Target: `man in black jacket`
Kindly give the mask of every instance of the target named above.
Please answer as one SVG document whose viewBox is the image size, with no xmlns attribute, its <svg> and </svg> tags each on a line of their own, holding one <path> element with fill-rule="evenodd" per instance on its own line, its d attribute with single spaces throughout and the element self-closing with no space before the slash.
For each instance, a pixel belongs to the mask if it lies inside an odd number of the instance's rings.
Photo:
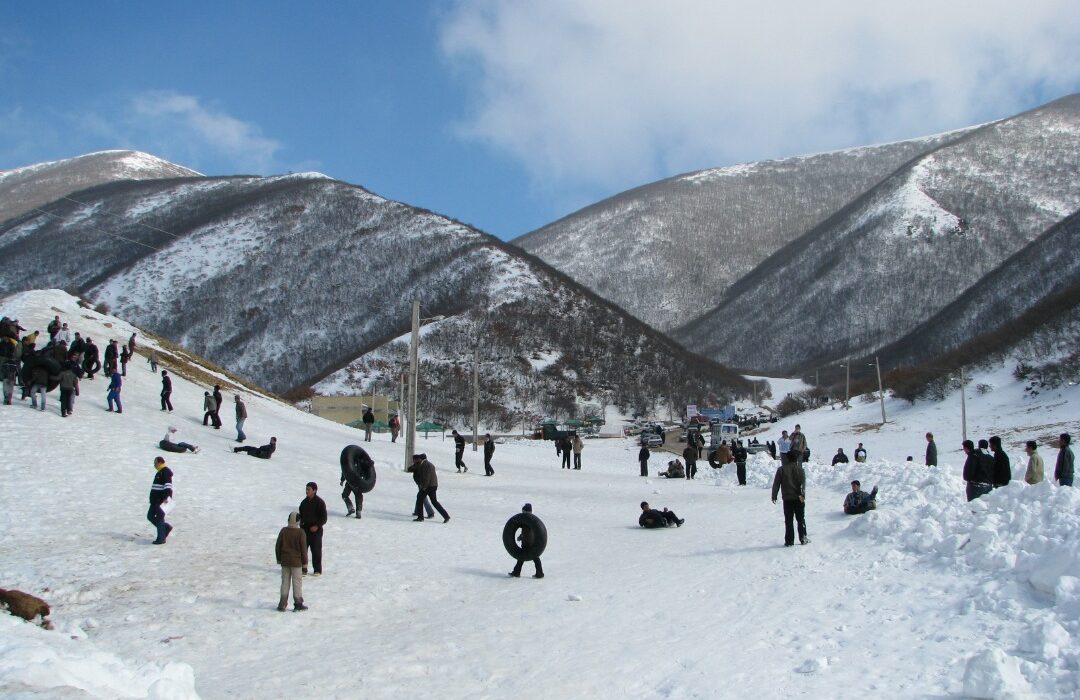
<svg viewBox="0 0 1080 700">
<path fill-rule="evenodd" d="M 843 451 L 842 447 L 838 449 L 836 454 L 832 459 L 831 464 L 834 466 L 839 463 L 849 463 L 849 460 L 847 456 Z"/>
<path fill-rule="evenodd" d="M 323 527 L 327 521 L 327 511 L 325 503 L 317 494 L 317 482 L 307 482 L 306 487 L 306 496 L 301 502 L 298 508 L 301 527 L 305 532 L 308 547 L 311 553 L 311 560 L 314 576 L 322 576 L 322 543 Z M 307 568 L 304 566 L 303 573 L 307 574 Z"/>
<path fill-rule="evenodd" d="M 465 448 L 465 441 L 464 437 L 460 435 L 456 429 L 451 431 L 452 433 L 455 444 L 455 465 L 459 473 L 467 472 L 467 467 L 463 460 L 463 455 Z"/>
<path fill-rule="evenodd" d="M 926 466 L 937 466 L 937 452 L 936 445 L 933 434 L 927 431 L 926 435 L 927 445 L 925 455 L 925 462 Z"/>
<path fill-rule="evenodd" d="M 365 408 L 364 412 L 362 415 L 362 421 L 365 433 L 364 441 L 368 442 L 372 442 L 372 434 L 375 417 L 372 409 L 370 406 Z"/>
<path fill-rule="evenodd" d="M 800 459 L 785 459 L 782 465 L 776 471 L 772 488 L 772 503 L 776 503 L 778 494 L 782 494 L 785 523 L 785 546 L 793 546 L 795 535 L 792 519 L 797 520 L 800 545 L 809 544 L 805 523 L 805 474 Z"/>
<path fill-rule="evenodd" d="M 168 376 L 167 370 L 162 370 L 161 373 L 162 380 L 161 399 L 161 410 L 171 412 L 174 410 L 170 399 L 172 391 L 172 386 L 171 377 Z"/>
<path fill-rule="evenodd" d="M 234 453 L 244 452 L 251 456 L 263 459 L 270 459 L 276 450 L 276 437 L 271 437 L 269 444 L 258 447 L 246 446 L 232 448 Z"/>
<path fill-rule="evenodd" d="M 686 462 L 686 478 L 687 480 L 696 478 L 697 469 L 696 462 L 698 455 L 697 445 L 693 444 L 693 439 L 691 435 L 687 446 L 683 451 L 683 456 Z"/>
<path fill-rule="evenodd" d="M 748 456 L 748 452 L 741 440 L 736 440 L 732 453 L 734 459 L 736 463 L 737 478 L 739 485 L 746 485 L 746 463 Z"/>
<path fill-rule="evenodd" d="M 638 457 L 640 468 L 640 476 L 644 477 L 648 477 L 648 461 L 651 455 L 651 453 L 647 445 L 642 445 Z"/>
<path fill-rule="evenodd" d="M 341 496 L 347 507 L 347 516 L 355 514 L 356 519 L 360 519 L 363 505 L 363 493 L 360 487 L 362 476 L 359 466 L 367 466 L 370 470 L 374 465 L 373 461 L 365 451 L 361 450 L 360 465 L 354 464 L 352 460 L 343 460 L 341 464 L 341 476 L 339 484 L 344 486 Z M 356 503 L 355 510 L 350 499 L 350 494 L 354 495 Z"/>
<path fill-rule="evenodd" d="M 223 426 L 220 417 L 220 410 L 223 404 L 223 396 L 221 390 L 220 385 L 215 385 L 212 395 L 214 399 L 215 406 L 211 415 L 214 429 L 219 429 Z"/>
<path fill-rule="evenodd" d="M 156 529 L 157 534 L 153 544 L 162 545 L 173 528 L 165 520 L 165 514 L 161 506 L 172 497 L 172 482 L 173 472 L 167 467 L 163 457 L 159 456 L 154 459 L 155 474 L 149 496 L 149 508 L 147 514 L 147 519 Z"/>
<path fill-rule="evenodd" d="M 494 471 L 491 465 L 491 459 L 495 450 L 495 443 L 490 433 L 485 434 L 484 451 L 484 462 L 485 472 L 487 476 L 492 476 Z"/>
<path fill-rule="evenodd" d="M 990 492 L 993 487 L 993 458 L 976 450 L 974 443 L 970 440 L 965 440 L 962 444 L 963 449 L 967 456 L 963 469 L 963 477 L 966 482 L 966 495 L 969 502 L 980 496 Z"/>
<path fill-rule="evenodd" d="M 643 501 L 640 505 L 642 512 L 639 518 L 639 526 L 650 529 L 666 527 L 673 525 L 680 527 L 685 521 L 679 518 L 671 511 L 666 508 L 662 511 L 652 509 L 647 501 Z"/>
<path fill-rule="evenodd" d="M 989 447 L 992 453 L 994 462 L 994 469 L 993 482 L 994 488 L 998 488 L 1002 486 L 1007 486 L 1011 479 L 1011 466 L 1009 457 L 1004 451 L 1002 447 L 1000 436 L 992 436 L 989 440 Z"/>
<path fill-rule="evenodd" d="M 557 439 L 556 444 L 557 452 L 561 455 L 562 463 L 562 468 L 571 469 L 571 464 L 572 444 L 568 436 L 565 436 Z"/>
</svg>

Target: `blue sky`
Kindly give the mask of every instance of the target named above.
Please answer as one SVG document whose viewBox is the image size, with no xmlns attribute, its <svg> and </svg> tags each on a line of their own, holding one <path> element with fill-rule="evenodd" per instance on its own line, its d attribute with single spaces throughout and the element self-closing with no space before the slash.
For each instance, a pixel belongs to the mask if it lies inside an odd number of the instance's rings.
<svg viewBox="0 0 1080 700">
<path fill-rule="evenodd" d="M 459 0 L 455 2 L 186 2 L 11 2 L 0 4 L 0 169 L 111 148 L 136 148 L 213 175 L 315 170 L 511 239 L 613 193 L 690 170 L 914 137 L 998 118 L 1080 90 L 1080 14 L 1069 0 L 973 3 L 923 0 L 886 4 L 829 0 L 807 3 L 677 0 L 663 4 L 629 0 Z"/>
</svg>

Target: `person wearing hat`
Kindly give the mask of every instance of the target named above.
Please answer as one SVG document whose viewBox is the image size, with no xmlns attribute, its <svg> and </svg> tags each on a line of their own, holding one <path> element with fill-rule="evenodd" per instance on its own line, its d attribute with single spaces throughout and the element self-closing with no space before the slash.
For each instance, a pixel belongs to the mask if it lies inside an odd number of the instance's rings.
<svg viewBox="0 0 1080 700">
<path fill-rule="evenodd" d="M 294 611 L 302 611 L 308 609 L 303 600 L 302 575 L 308 563 L 307 538 L 304 530 L 300 526 L 300 514 L 294 510 L 288 517 L 288 525 L 280 529 L 275 548 L 276 559 L 282 570 L 279 600 L 277 611 L 286 611 L 289 594 L 291 587 L 294 604 Z"/>
<path fill-rule="evenodd" d="M 306 496 L 301 502 L 298 509 L 300 523 L 306 537 L 306 545 L 311 551 L 311 562 L 314 576 L 322 576 L 322 543 L 323 527 L 327 521 L 327 511 L 325 502 L 317 494 L 318 484 L 312 481 L 306 484 Z M 307 573 L 306 565 L 302 568 L 302 573 Z"/>
<path fill-rule="evenodd" d="M 149 496 L 149 508 L 147 514 L 147 520 L 156 527 L 157 535 L 152 544 L 163 545 L 173 528 L 165 520 L 165 513 L 161 506 L 173 497 L 172 484 L 173 472 L 167 467 L 163 457 L 159 456 L 154 459 L 155 474 Z"/>
<path fill-rule="evenodd" d="M 177 427 L 169 426 L 163 439 L 159 442 L 159 446 L 162 450 L 174 453 L 180 453 L 191 452 L 196 453 L 200 450 L 198 447 L 185 442 L 179 442 L 175 441 L 177 431 Z"/>
<path fill-rule="evenodd" d="M 1060 486 L 1073 486 L 1075 465 L 1074 462 L 1074 455 L 1070 447 L 1071 441 L 1071 436 L 1067 433 L 1062 433 L 1059 438 L 1059 452 L 1057 456 L 1054 477 Z"/>
<path fill-rule="evenodd" d="M 851 492 L 846 497 L 843 504 L 843 509 L 846 514 L 851 515 L 867 513 L 867 511 L 876 509 L 876 497 L 878 490 L 876 485 L 870 493 L 862 492 L 860 481 L 855 480 L 851 482 Z"/>
<path fill-rule="evenodd" d="M 527 528 L 522 528 L 518 535 L 518 539 L 523 549 L 529 549 L 532 545 L 532 530 Z M 533 578 L 539 579 L 544 578 L 544 573 L 540 558 L 536 557 L 532 561 L 534 565 L 535 571 Z M 507 574 L 512 577 L 520 577 L 525 559 L 517 559 L 513 570 Z M 521 512 L 531 514 L 533 510 L 530 503 L 525 503 Z"/>
<path fill-rule="evenodd" d="M 426 458 L 426 454 L 413 454 L 413 461 L 408 470 L 414 474 L 414 480 L 417 484 L 418 491 L 414 513 L 416 513 L 415 522 L 422 522 L 425 518 L 420 514 L 425 498 L 429 499 L 432 506 L 444 517 L 444 523 L 448 522 L 450 517 L 437 498 L 438 481 L 435 466 Z"/>
</svg>

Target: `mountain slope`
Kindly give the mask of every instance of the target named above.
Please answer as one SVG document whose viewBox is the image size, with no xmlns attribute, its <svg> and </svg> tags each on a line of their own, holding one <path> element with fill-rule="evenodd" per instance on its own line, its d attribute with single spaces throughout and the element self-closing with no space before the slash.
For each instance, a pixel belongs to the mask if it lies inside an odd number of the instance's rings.
<svg viewBox="0 0 1080 700">
<path fill-rule="evenodd" d="M 807 371 L 850 355 L 858 356 L 899 340 L 1080 207 L 1080 96 L 1069 97 L 1010 119 L 981 127 L 905 165 L 882 183 L 803 236 L 776 252 L 726 292 L 718 307 L 673 333 L 680 342 L 720 361 L 765 372 Z M 774 316 L 765 324 L 751 312 L 754 308 L 774 309 Z M 1034 285 L 1028 285 L 1034 297 L 1015 300 L 1027 305 L 1039 300 Z"/>
<path fill-rule="evenodd" d="M 517 244 L 658 329 L 666 330 L 682 325 L 718 303 L 728 286 L 744 276 L 773 252 L 808 231 L 909 160 L 960 137 L 963 131 L 896 143 L 690 173 L 633 189 L 588 207 L 513 241 Z"/>
<path fill-rule="evenodd" d="M 423 315 L 461 316 L 485 322 L 484 346 L 496 349 L 505 382 L 491 401 L 524 405 L 528 397 L 601 393 L 624 406 L 649 406 L 658 395 L 676 391 L 680 402 L 750 389 L 746 381 L 710 361 L 695 356 L 532 257 L 475 229 L 319 175 L 302 174 L 278 177 L 187 178 L 182 180 L 109 183 L 48 205 L 45 212 L 0 225 L 0 253 L 8 263 L 0 273 L 0 293 L 43 287 L 72 287 L 139 324 L 277 392 L 307 386 L 408 330 L 413 299 L 421 301 Z M 522 361 L 540 348 L 563 360 L 538 369 Z M 384 381 L 396 383 L 401 367 L 386 365 Z M 477 341 L 470 335 L 463 356 Z"/>
<path fill-rule="evenodd" d="M 118 180 L 142 180 L 197 176 L 199 173 L 148 154 L 135 151 L 116 150 L 92 153 L 74 158 L 37 164 L 0 172 L 0 222 L 15 217 L 74 192 L 96 185 Z"/>
</svg>

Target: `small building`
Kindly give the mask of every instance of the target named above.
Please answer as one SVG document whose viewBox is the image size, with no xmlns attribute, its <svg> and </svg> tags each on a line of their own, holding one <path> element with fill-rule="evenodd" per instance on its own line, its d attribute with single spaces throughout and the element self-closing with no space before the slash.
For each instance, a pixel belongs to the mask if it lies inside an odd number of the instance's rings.
<svg viewBox="0 0 1080 700">
<path fill-rule="evenodd" d="M 361 419 L 366 406 L 371 405 L 377 422 L 387 424 L 389 415 L 400 412 L 399 402 L 387 396 L 376 394 L 367 394 L 362 396 L 346 396 L 342 395 L 332 396 L 313 396 L 311 400 L 311 413 L 338 423 L 347 424 Z"/>
</svg>

